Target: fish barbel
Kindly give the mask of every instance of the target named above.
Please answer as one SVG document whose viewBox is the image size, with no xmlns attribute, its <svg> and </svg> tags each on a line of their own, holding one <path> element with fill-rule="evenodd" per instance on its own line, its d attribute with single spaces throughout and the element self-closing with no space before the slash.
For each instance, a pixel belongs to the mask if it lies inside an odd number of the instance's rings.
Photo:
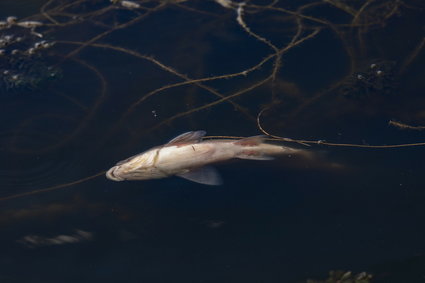
<svg viewBox="0 0 425 283">
<path fill-rule="evenodd" d="M 107 171 L 106 176 L 108 179 L 116 181 L 133 180 L 142 180 L 164 178 L 172 176 L 178 176 L 198 183 L 210 185 L 220 185 L 222 182 L 220 176 L 214 168 L 207 165 L 235 158 L 258 160 L 269 160 L 273 159 L 272 155 L 280 155 L 307 154 L 307 151 L 284 146 L 264 143 L 264 136 L 256 136 L 235 140 L 202 140 L 206 133 L 205 131 L 192 131 L 180 135 L 168 142 L 167 144 L 153 148 L 119 162 Z"/>
</svg>

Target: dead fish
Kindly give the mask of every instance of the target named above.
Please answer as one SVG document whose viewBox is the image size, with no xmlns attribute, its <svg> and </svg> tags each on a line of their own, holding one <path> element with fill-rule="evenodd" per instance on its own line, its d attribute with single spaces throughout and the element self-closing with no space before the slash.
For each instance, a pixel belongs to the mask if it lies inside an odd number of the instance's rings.
<svg viewBox="0 0 425 283">
<path fill-rule="evenodd" d="M 271 160 L 273 155 L 278 155 L 285 154 L 289 155 L 298 154 L 308 154 L 306 150 L 297 149 L 284 146 L 264 143 L 265 136 L 257 136 L 249 137 L 237 140 L 201 140 L 207 133 L 204 131 L 191 131 L 180 135 L 168 142 L 167 144 L 153 148 L 119 162 L 107 171 L 106 176 L 108 179 L 116 181 L 133 180 L 142 180 L 164 178 L 172 176 L 178 176 L 198 183 L 210 185 L 220 185 L 222 181 L 220 176 L 214 168 L 207 165 L 235 158 L 257 160 Z"/>
</svg>

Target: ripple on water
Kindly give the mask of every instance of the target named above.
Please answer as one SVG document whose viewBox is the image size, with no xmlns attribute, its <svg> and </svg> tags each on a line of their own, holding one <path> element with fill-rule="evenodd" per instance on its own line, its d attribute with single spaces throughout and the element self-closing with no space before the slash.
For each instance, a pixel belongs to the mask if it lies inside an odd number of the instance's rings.
<svg viewBox="0 0 425 283">
<path fill-rule="evenodd" d="M 0 142 L 3 146 L 0 149 L 0 158 L 8 161 L 0 163 L 0 197 L 23 193 L 29 191 L 40 189 L 65 182 L 78 175 L 83 174 L 78 172 L 85 167 L 82 160 L 77 158 L 77 155 L 71 150 L 66 151 L 60 150 L 53 150 L 47 153 L 44 151 L 38 152 L 36 146 L 44 145 L 44 147 L 49 144 L 52 145 L 59 143 L 61 137 L 53 135 L 47 135 L 43 133 L 31 132 L 22 132 L 17 135 L 11 132 L 0 134 Z M 18 143 L 20 141 L 34 141 L 31 150 Z"/>
</svg>

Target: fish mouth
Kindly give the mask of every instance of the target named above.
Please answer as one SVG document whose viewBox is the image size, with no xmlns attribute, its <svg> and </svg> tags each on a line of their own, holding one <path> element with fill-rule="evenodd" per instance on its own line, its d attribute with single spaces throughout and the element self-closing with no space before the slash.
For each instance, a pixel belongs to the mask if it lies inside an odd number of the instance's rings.
<svg viewBox="0 0 425 283">
<path fill-rule="evenodd" d="M 124 178 L 120 177 L 115 174 L 116 173 L 115 170 L 119 168 L 119 166 L 115 166 L 111 168 L 106 172 L 106 177 L 111 180 L 116 181 L 121 181 L 125 180 Z"/>
</svg>

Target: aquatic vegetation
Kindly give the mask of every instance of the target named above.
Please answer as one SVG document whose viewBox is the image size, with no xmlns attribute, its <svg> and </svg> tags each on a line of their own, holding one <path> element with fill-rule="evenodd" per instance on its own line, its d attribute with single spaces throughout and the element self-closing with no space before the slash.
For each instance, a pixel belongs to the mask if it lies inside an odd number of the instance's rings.
<svg viewBox="0 0 425 283">
<path fill-rule="evenodd" d="M 372 275 L 365 272 L 357 273 L 359 274 L 354 274 L 350 271 L 343 271 L 339 270 L 337 271 L 331 271 L 329 272 L 329 276 L 327 279 L 323 280 L 314 280 L 310 279 L 305 282 L 310 283 L 366 283 L 373 282 L 372 278 L 374 277 Z"/>
<path fill-rule="evenodd" d="M 41 59 L 36 59 L 20 58 L 20 59 L 9 61 L 6 67 L 0 71 L 2 75 L 2 82 L 1 87 L 4 93 L 16 93 L 28 90 L 29 91 L 40 88 L 44 84 L 49 81 L 57 79 L 61 77 L 61 73 L 60 69 L 46 65 Z"/>
<path fill-rule="evenodd" d="M 382 141 L 383 145 L 331 142 L 314 132 L 318 125 L 326 125 L 351 111 L 356 116 L 362 116 L 362 109 L 354 109 L 346 99 L 342 102 L 337 97 L 352 98 L 364 100 L 371 96 L 377 99 L 392 97 L 404 99 L 395 92 L 423 48 L 423 39 L 419 36 L 397 56 L 389 56 L 389 51 L 374 47 L 374 41 L 380 37 L 384 40 L 397 27 L 391 24 L 401 18 L 416 16 L 415 4 L 408 1 L 308 1 L 291 5 L 278 0 L 268 3 L 225 1 L 217 0 L 206 3 L 202 1 L 116 0 L 78 1 L 50 0 L 40 7 L 39 12 L 27 18 L 6 17 L 0 22 L 1 54 L 0 87 L 3 93 L 15 93 L 33 89 L 48 90 L 57 100 L 54 107 L 46 108 L 41 115 L 35 109 L 16 119 L 7 137 L 10 153 L 26 156 L 59 152 L 67 146 L 95 134 L 100 148 L 113 146 L 117 137 L 128 136 L 120 141 L 119 148 L 132 148 L 144 137 L 182 122 L 194 125 L 214 115 L 245 125 L 245 130 L 255 128 L 275 140 L 317 145 L 383 148 L 419 145 L 424 143 L 392 145 L 390 141 Z M 41 140 L 30 148 L 25 145 L 25 136 L 33 131 L 50 131 L 43 125 L 52 118 L 62 125 L 60 131 L 39 133 Z M 421 125 L 420 115 L 413 112 L 406 118 L 401 109 L 399 112 L 381 113 L 399 121 Z M 101 112 L 111 105 L 119 105 L 108 128 L 97 128 L 95 121 L 110 119 Z M 281 135 L 295 131 L 312 132 L 317 139 L 288 138 Z M 308 64 L 312 69 L 298 69 L 298 62 L 308 58 Z M 67 73 L 86 73 L 76 83 Z M 188 24 L 183 20 L 190 16 L 199 21 L 198 25 Z M 47 82 L 61 77 L 60 82 L 49 89 Z M 127 87 L 138 81 L 143 83 L 134 91 Z M 308 88 L 303 84 L 306 78 L 314 79 Z M 113 80 L 119 76 L 123 82 L 120 88 Z M 209 127 L 209 131 L 215 132 L 219 124 Z M 171 21 L 164 21 L 163 17 L 176 17 Z M 224 49 L 214 48 L 217 43 L 222 45 Z M 121 66 L 129 65 L 128 73 Z M 328 71 L 322 72 L 324 63 Z M 152 73 L 156 80 L 148 79 Z M 172 44 L 163 44 L 162 39 Z"/>
<path fill-rule="evenodd" d="M 88 71 L 97 78 L 98 86 L 90 90 L 68 91 L 71 78 L 64 78 L 51 91 L 63 99 L 56 106 L 59 113 L 49 113 L 53 118 L 77 108 L 81 114 L 71 119 L 65 118 L 67 126 L 54 141 L 42 142 L 40 148 L 25 148 L 18 137 L 46 119 L 30 113 L 16 123 L 10 149 L 17 154 L 35 154 L 55 152 L 75 140 L 83 138 L 94 125 L 91 121 L 104 118 L 99 113 L 103 105 L 121 101 L 122 105 L 109 128 L 98 135 L 100 141 L 106 146 L 117 137 L 132 134 L 121 147 L 129 147 L 139 142 L 141 138 L 155 131 L 160 131 L 181 120 L 188 122 L 206 118 L 207 113 L 227 113 L 229 120 L 235 119 L 249 128 L 255 127 L 277 140 L 307 144 L 372 147 L 368 145 L 331 143 L 322 139 L 306 140 L 281 137 L 278 133 L 289 132 L 304 126 L 301 121 L 306 120 L 312 125 L 326 124 L 326 120 L 344 113 L 344 107 L 338 107 L 341 101 L 333 99 L 335 92 L 349 98 L 392 97 L 397 85 L 415 61 L 423 46 L 423 40 L 419 40 L 396 61 L 370 44 L 382 32 L 391 32 L 389 25 L 399 17 L 414 13 L 414 5 L 404 1 L 328 1 L 300 3 L 292 7 L 278 0 L 264 6 L 253 2 L 212 1 L 207 4 L 197 1 L 132 1 L 112 0 L 86 1 L 50 0 L 41 7 L 39 13 L 24 19 L 10 16 L 0 21 L 1 54 L 1 89 L 7 93 L 26 89 L 43 88 L 43 84 L 66 73 L 75 64 L 79 65 L 77 72 Z M 110 81 L 113 76 L 104 70 L 120 64 L 105 58 L 117 58 L 118 62 L 131 58 L 143 68 L 147 68 L 161 78 L 159 85 L 147 84 L 142 90 L 125 97 Z M 349 65 L 343 69 L 332 69 L 336 74 L 317 73 L 322 63 L 308 46 L 314 43 L 320 48 L 320 41 L 329 37 L 329 33 L 333 36 L 331 44 L 324 49 L 334 48 L 339 55 L 327 56 L 328 60 L 345 60 Z M 151 24 L 162 13 L 197 17 L 201 24 L 195 28 L 190 25 L 173 30 L 174 23 Z M 215 66 L 214 61 L 229 62 L 243 58 L 233 51 L 222 55 L 213 48 L 216 41 L 226 45 L 229 50 L 237 50 L 246 45 L 246 64 L 222 68 Z M 311 65 L 316 65 L 316 71 L 299 72 L 299 77 L 290 77 L 292 72 L 297 72 L 297 62 L 291 62 L 291 53 L 302 52 L 300 58 L 310 56 Z M 301 77 L 318 76 L 321 83 L 311 90 L 303 90 Z M 155 45 L 155 41 L 160 42 L 159 34 L 174 40 L 173 47 Z M 205 37 L 204 43 L 191 34 L 190 30 Z M 405 120 L 404 116 L 391 113 L 391 119 Z M 122 41 L 123 33 L 131 35 L 132 40 Z M 218 23 L 228 27 L 229 31 L 215 28 Z M 94 60 L 94 56 L 104 56 L 102 61 Z M 217 56 L 213 61 L 206 60 L 208 56 Z M 228 39 L 233 37 L 241 38 L 241 42 Z M 191 54 L 183 60 L 178 59 L 185 54 Z M 75 94 L 87 92 L 84 98 Z M 159 31 L 151 31 L 154 26 Z"/>
<path fill-rule="evenodd" d="M 381 62 L 377 61 L 369 65 L 361 70 L 350 75 L 345 82 L 343 82 L 340 90 L 343 95 L 348 98 L 360 99 L 364 99 L 374 95 L 390 96 L 395 94 L 396 89 L 395 74 L 395 62 Z"/>
<path fill-rule="evenodd" d="M 33 21 L 18 21 L 17 17 L 10 16 L 5 20 L 0 22 L 0 94 L 21 93 L 24 91 L 30 91 L 40 87 L 47 82 L 59 78 L 61 74 L 60 68 L 54 66 L 50 64 L 46 52 L 54 45 L 54 41 L 43 39 L 43 35 L 35 30 L 37 28 L 43 26 L 43 22 Z"/>
<path fill-rule="evenodd" d="M 32 15 L 22 16 L 4 15 L 0 20 L 0 115 L 2 122 L 0 156 L 5 161 L 0 168 L 1 187 L 0 200 L 11 214 L 3 213 L 3 218 L 11 223 L 21 221 L 9 215 L 19 211 L 19 207 L 36 203 L 43 208 L 45 199 L 80 194 L 83 199 L 107 197 L 112 183 L 102 179 L 106 171 L 116 161 L 136 153 L 180 132 L 203 128 L 213 135 L 207 139 L 237 139 L 262 133 L 277 144 L 330 151 L 336 148 L 385 149 L 425 145 L 421 138 L 401 129 L 420 130 L 425 124 L 423 92 L 417 88 L 423 77 L 423 55 L 425 43 L 422 30 L 416 26 L 414 19 L 421 18 L 421 1 L 407 0 L 304 0 L 300 1 L 168 0 L 46 0 Z M 14 237 L 24 246 L 53 248 L 57 245 L 89 240 L 80 233 L 46 233 L 26 231 Z M 371 274 L 334 271 L 326 280 L 308 282 L 372 282 Z M 232 233 L 234 222 L 221 215 L 208 215 L 208 219 L 221 219 L 207 225 L 209 233 L 221 232 Z M 58 215 L 58 210 L 68 213 L 82 209 L 72 207 L 65 210 L 61 207 L 40 215 L 30 210 L 25 212 L 40 220 L 46 215 Z M 282 252 L 268 243 L 269 236 L 259 238 L 266 244 L 260 250 Z M 102 210 L 107 215 L 115 213 L 108 203 Z M 18 95 L 38 91 L 45 95 Z M 136 219 L 141 224 L 148 213 Z M 140 182 L 137 189 L 150 186 Z"/>
</svg>

